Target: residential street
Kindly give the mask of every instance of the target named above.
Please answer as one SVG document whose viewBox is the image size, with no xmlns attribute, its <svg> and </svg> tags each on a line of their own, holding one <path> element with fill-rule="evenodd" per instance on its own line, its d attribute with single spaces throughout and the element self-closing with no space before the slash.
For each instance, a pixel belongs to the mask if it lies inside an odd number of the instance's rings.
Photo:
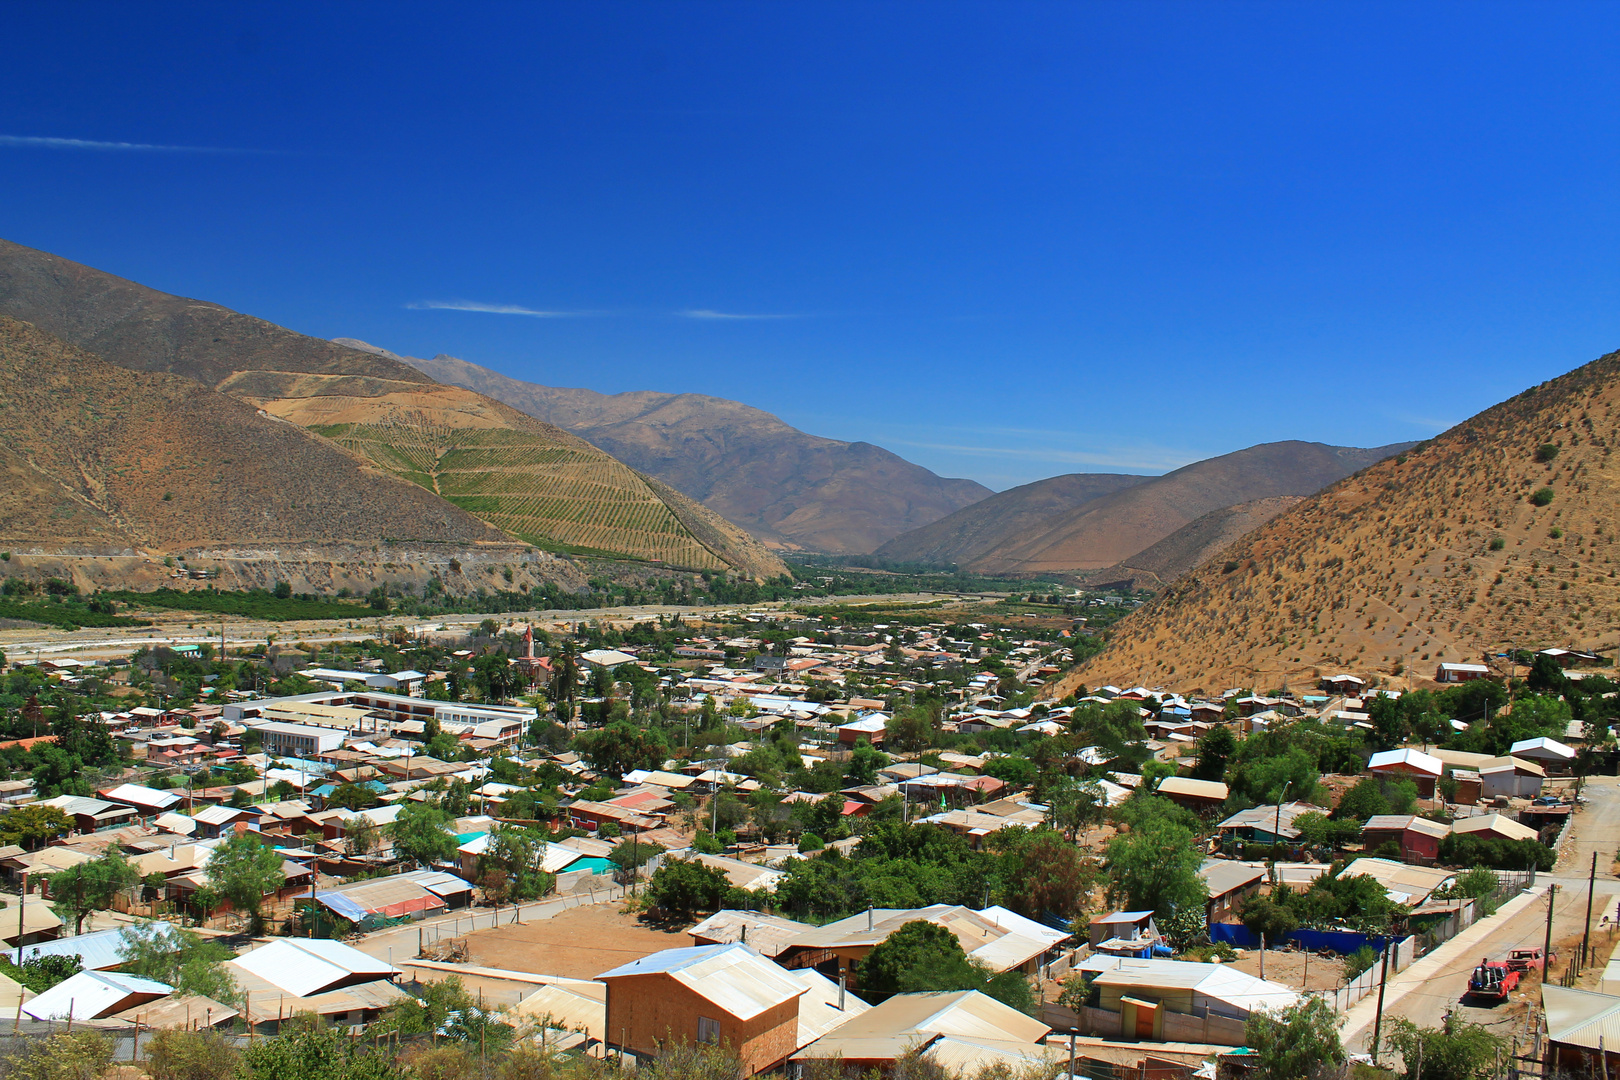
<svg viewBox="0 0 1620 1080">
<path fill-rule="evenodd" d="M 1438 1026 L 1449 1009 L 1510 1038 L 1528 1041 L 1530 1009 L 1539 1008 L 1539 979 L 1526 981 L 1508 1004 L 1491 1009 L 1462 1004 L 1470 973 L 1484 956 L 1501 957 L 1513 948 L 1543 945 L 1546 931 L 1545 887 L 1549 881 L 1557 885 L 1553 931 L 1554 947 L 1561 961 L 1569 956 L 1569 946 L 1579 941 L 1586 913 L 1589 871 L 1593 851 L 1598 852 L 1592 939 L 1599 969 L 1606 961 L 1612 935 L 1597 930 L 1606 914 L 1613 926 L 1620 885 L 1612 870 L 1620 829 L 1620 777 L 1598 777 L 1588 780 L 1584 792 L 1588 802 L 1576 817 L 1554 873 L 1538 876 L 1535 898 L 1515 912 L 1475 925 L 1485 932 L 1481 941 L 1466 932 L 1390 980 L 1385 997 L 1384 1018 L 1405 1017 L 1423 1026 Z M 1352 1008 L 1343 1034 L 1348 1048 L 1358 1053 L 1371 1048 L 1377 1003 L 1376 993 Z M 1554 961 L 1554 975 L 1562 968 Z"/>
</svg>

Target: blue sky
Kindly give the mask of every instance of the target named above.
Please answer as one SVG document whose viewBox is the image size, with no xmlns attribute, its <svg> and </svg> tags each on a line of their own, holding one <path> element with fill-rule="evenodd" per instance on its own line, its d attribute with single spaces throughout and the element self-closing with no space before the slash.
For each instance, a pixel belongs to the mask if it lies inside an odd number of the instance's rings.
<svg viewBox="0 0 1620 1080">
<path fill-rule="evenodd" d="M 451 354 L 533 381 L 598 389 L 690 391 L 743 399 L 817 434 L 875 442 L 947 475 L 971 476 L 997 489 L 1067 471 L 1158 471 L 1258 442 L 1291 437 L 1365 446 L 1423 437 L 1526 387 L 1620 346 L 1619 68 L 1611 61 L 1620 18 L 1616 5 L 1116 3 L 773 3 L 7 5 L 8 62 L 0 70 L 0 235 L 179 293 L 213 300 L 318 336 L 356 336 L 405 354 Z"/>
</svg>

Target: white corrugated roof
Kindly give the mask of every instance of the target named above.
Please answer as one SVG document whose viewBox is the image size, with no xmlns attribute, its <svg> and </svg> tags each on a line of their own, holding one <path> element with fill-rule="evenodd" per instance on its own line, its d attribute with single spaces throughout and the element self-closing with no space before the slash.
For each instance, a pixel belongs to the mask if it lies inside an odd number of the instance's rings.
<svg viewBox="0 0 1620 1080">
<path fill-rule="evenodd" d="M 1229 1005 L 1242 1012 L 1280 1010 L 1298 1003 L 1299 995 L 1289 987 L 1257 978 L 1227 965 L 1156 959 L 1120 959 L 1117 966 L 1098 973 L 1092 981 L 1097 985 L 1122 987 L 1126 992 L 1138 989 L 1150 991 L 1169 989 L 1192 990 L 1207 997 Z"/>
<path fill-rule="evenodd" d="M 596 976 L 600 980 L 664 973 L 740 1020 L 749 1020 L 768 1009 L 806 993 L 808 988 L 794 979 L 784 970 L 741 943 L 663 950 Z"/>
<path fill-rule="evenodd" d="M 397 969 L 341 942 L 322 939 L 283 939 L 273 940 L 228 962 L 295 996 L 306 997 L 319 993 L 358 975 L 386 978 L 398 973 Z"/>
<path fill-rule="evenodd" d="M 162 983 L 125 974 L 99 971 L 81 971 L 37 996 L 22 1006 L 23 1011 L 34 1018 L 44 1020 L 87 1020 L 102 1017 L 126 1005 L 130 998 L 137 996 L 150 1000 L 172 994 L 172 987 Z"/>
<path fill-rule="evenodd" d="M 1378 752 L 1372 755 L 1367 766 L 1368 770 L 1398 765 L 1405 765 L 1438 777 L 1444 769 L 1444 762 L 1440 759 L 1424 752 L 1407 747 L 1401 749 Z"/>
<path fill-rule="evenodd" d="M 126 783 L 104 793 L 106 798 L 118 802 L 124 802 L 139 807 L 146 807 L 167 810 L 181 802 L 181 797 L 170 792 L 160 791 L 142 786 Z"/>
</svg>

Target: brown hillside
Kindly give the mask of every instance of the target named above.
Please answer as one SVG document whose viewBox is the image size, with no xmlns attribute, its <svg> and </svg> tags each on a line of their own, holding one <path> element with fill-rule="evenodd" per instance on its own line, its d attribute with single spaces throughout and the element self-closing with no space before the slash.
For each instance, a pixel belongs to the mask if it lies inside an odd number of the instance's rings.
<svg viewBox="0 0 1620 1080">
<path fill-rule="evenodd" d="M 1120 564 L 1212 510 L 1266 498 L 1308 495 L 1401 447 L 1363 449 L 1290 441 L 1264 444 L 1192 464 L 1152 480 L 1094 500 L 1058 516 L 1045 529 L 1010 535 L 967 567 L 986 573 L 1079 571 Z"/>
<path fill-rule="evenodd" d="M 351 350 L 203 301 L 174 296 L 50 254 L 0 239 L 0 312 L 32 323 L 42 330 L 123 367 L 185 375 L 216 388 L 237 371 L 262 370 L 374 376 L 394 381 L 426 383 L 430 380 L 406 365 Z"/>
<path fill-rule="evenodd" d="M 1382 677 L 1431 678 L 1439 661 L 1478 662 L 1511 646 L 1533 649 L 1555 645 L 1612 650 L 1620 641 L 1620 593 L 1615 576 L 1620 555 L 1620 465 L 1611 454 L 1620 437 L 1620 354 L 1611 354 L 1479 414 L 1431 441 L 1337 483 L 1234 544 L 1119 625 L 1110 648 L 1065 680 L 1199 686 L 1299 684 L 1331 669 Z M 1530 496 L 1544 487 L 1555 493 L 1549 505 L 1535 506 Z M 1543 443 L 1558 447 L 1552 461 L 1537 460 Z"/>
<path fill-rule="evenodd" d="M 410 481 L 511 536 L 538 547 L 632 556 L 697 569 L 736 569 L 753 576 L 786 572 L 780 561 L 754 547 L 728 544 L 724 530 L 711 528 L 708 543 L 695 537 L 678 512 L 658 496 L 637 473 L 585 441 L 472 391 L 441 385 L 396 359 L 315 339 L 212 304 L 176 297 L 19 245 L 0 241 L 0 311 L 31 320 L 45 330 L 124 368 L 184 375 L 331 439 L 330 448 Z"/>
<path fill-rule="evenodd" d="M 497 530 L 411 484 L 360 463 L 314 435 L 178 375 L 136 372 L 112 365 L 19 320 L 0 315 L 0 454 L 9 482 L 0 506 L 0 539 L 15 544 L 138 547 L 164 552 L 218 542 L 373 542 L 384 539 L 469 543 L 505 541 Z"/>
<path fill-rule="evenodd" d="M 1131 580 L 1134 587 L 1157 589 L 1178 579 L 1242 537 L 1304 500 L 1297 496 L 1281 496 L 1223 508 L 1205 515 L 1120 564 L 1097 572 L 1090 577 L 1097 581 Z"/>
<path fill-rule="evenodd" d="M 469 388 L 579 435 L 642 472 L 651 474 L 775 546 L 841 553 L 867 553 L 889 539 L 989 496 L 990 490 L 970 480 L 942 478 L 875 445 L 820 438 L 795 429 L 773 415 L 738 402 L 695 394 L 632 392 L 610 395 L 582 389 L 556 388 L 520 381 L 453 357 L 399 358 L 377 349 L 378 356 L 405 360 L 442 383 Z M 368 349 L 376 348 L 351 339 L 338 339 L 341 344 Z"/>
<path fill-rule="evenodd" d="M 1045 530 L 1055 518 L 1096 499 L 1156 479 L 1149 476 L 1104 473 L 1059 475 L 1003 491 L 932 523 L 894 538 L 877 549 L 873 554 L 898 561 L 970 566 L 1008 538 Z"/>
</svg>

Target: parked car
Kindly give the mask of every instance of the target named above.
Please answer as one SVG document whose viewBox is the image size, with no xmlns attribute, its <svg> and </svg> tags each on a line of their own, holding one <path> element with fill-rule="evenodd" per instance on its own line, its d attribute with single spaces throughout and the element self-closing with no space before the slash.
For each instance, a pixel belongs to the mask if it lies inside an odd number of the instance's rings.
<svg viewBox="0 0 1620 1080">
<path fill-rule="evenodd" d="M 1540 806 L 1555 806 L 1560 805 L 1562 800 L 1557 796 L 1547 795 L 1536 798 L 1531 805 Z"/>
</svg>

